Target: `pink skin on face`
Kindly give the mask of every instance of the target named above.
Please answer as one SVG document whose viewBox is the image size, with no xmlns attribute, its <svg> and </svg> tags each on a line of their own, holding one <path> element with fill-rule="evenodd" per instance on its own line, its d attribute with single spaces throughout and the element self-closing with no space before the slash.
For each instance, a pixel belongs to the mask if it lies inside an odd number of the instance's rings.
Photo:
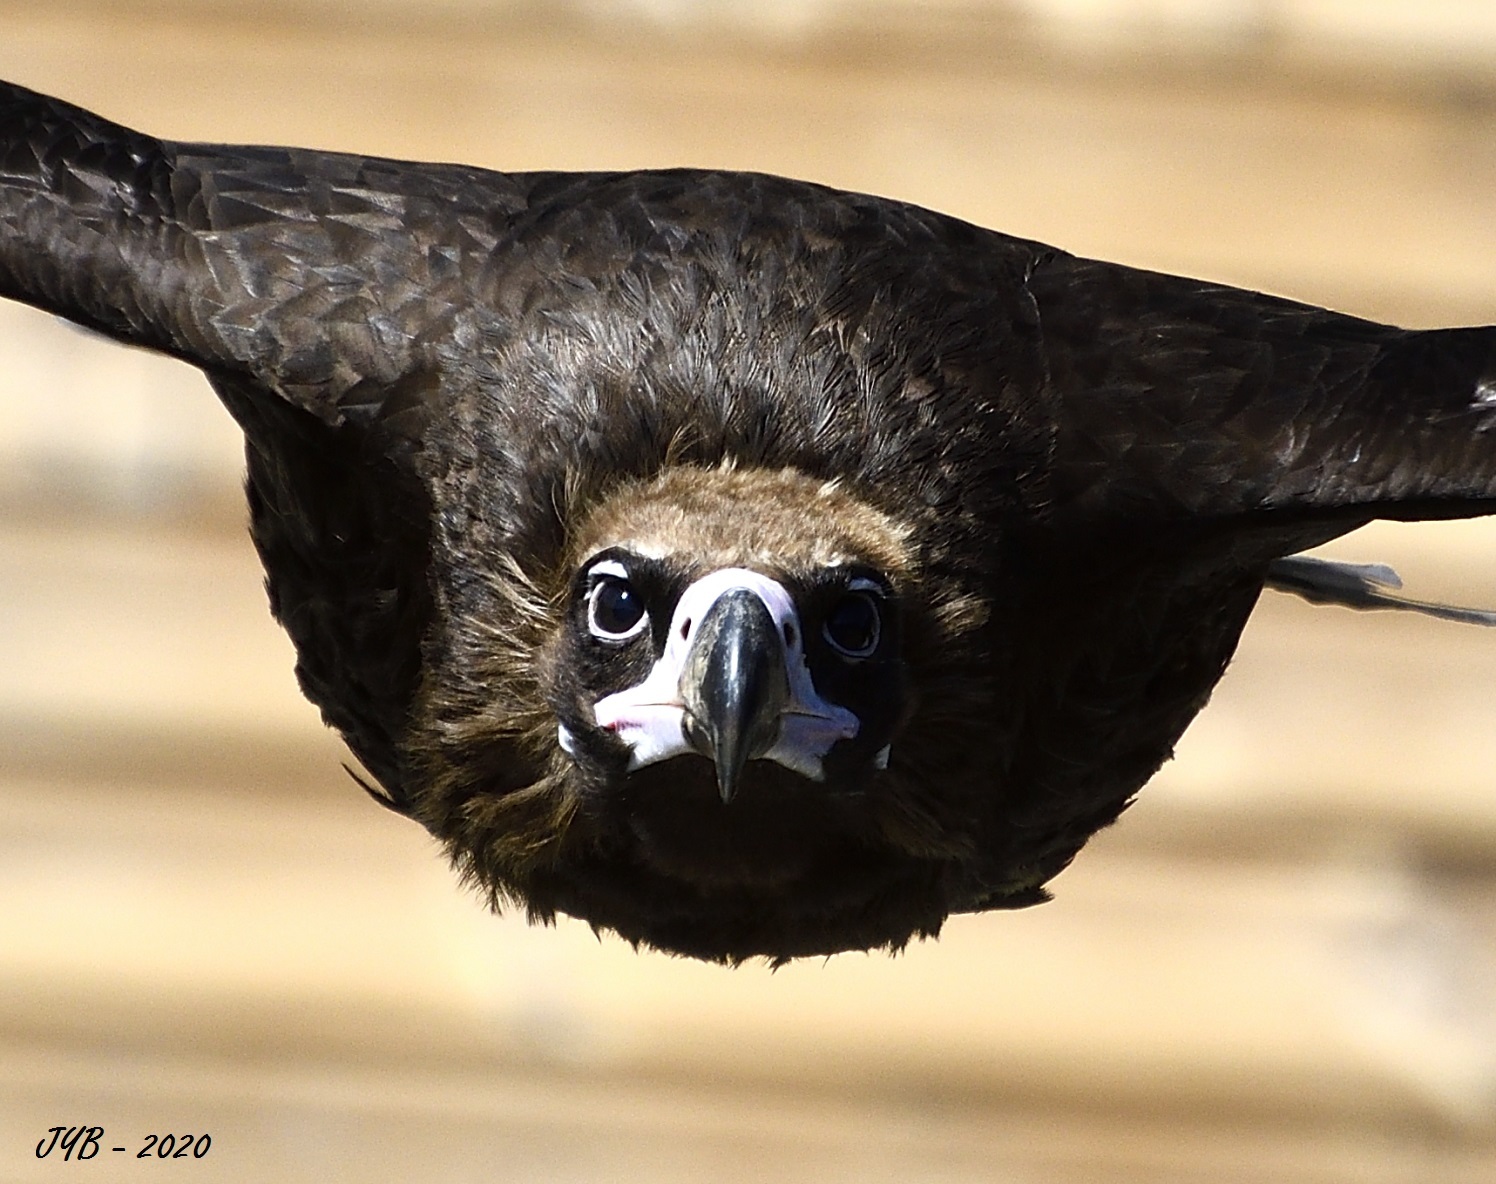
<svg viewBox="0 0 1496 1184">
<path fill-rule="evenodd" d="M 768 576 L 742 568 L 724 568 L 706 575 L 686 589 L 675 608 L 664 652 L 641 684 L 598 700 L 594 708 L 598 725 L 616 733 L 631 749 L 630 771 L 693 751 L 684 734 L 684 707 L 679 685 L 696 627 L 716 600 L 731 589 L 748 589 L 758 596 L 772 616 L 784 655 L 789 684 L 788 702 L 782 714 L 779 739 L 763 757 L 815 781 L 824 779 L 823 759 L 835 742 L 856 736 L 859 724 L 855 714 L 821 698 L 814 688 L 805 659 L 802 630 L 793 601 L 782 585 Z M 571 736 L 561 727 L 561 746 L 570 751 Z"/>
</svg>

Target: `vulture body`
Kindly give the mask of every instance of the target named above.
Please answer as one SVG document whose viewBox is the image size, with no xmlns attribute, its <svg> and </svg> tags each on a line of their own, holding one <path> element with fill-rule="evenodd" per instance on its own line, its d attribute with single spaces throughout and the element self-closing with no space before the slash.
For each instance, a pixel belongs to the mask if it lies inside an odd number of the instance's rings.
<svg viewBox="0 0 1496 1184">
<path fill-rule="evenodd" d="M 1209 697 L 1265 584 L 1362 607 L 1396 602 L 1373 574 L 1290 556 L 1373 520 L 1471 516 L 1496 511 L 1496 328 L 1405 331 L 1256 293 L 1079 258 L 912 206 L 763 175 L 688 170 L 520 175 L 307 150 L 163 142 L 16 86 L 0 86 L 0 294 L 200 367 L 245 434 L 251 533 L 265 567 L 271 608 L 296 645 L 300 685 L 365 766 L 379 800 L 424 825 L 496 905 L 518 901 L 537 919 L 563 912 L 668 952 L 728 961 L 902 945 L 957 912 L 1033 905 L 1091 834 L 1119 816 Z"/>
</svg>

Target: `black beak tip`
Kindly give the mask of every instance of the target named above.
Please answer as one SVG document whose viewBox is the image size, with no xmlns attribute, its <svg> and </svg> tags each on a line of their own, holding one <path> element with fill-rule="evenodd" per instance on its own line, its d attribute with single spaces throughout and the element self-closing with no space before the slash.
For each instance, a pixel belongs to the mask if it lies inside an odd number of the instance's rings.
<svg viewBox="0 0 1496 1184">
<path fill-rule="evenodd" d="M 715 772 L 719 796 L 724 805 L 729 804 L 736 794 L 747 754 L 738 746 L 731 743 L 720 743 L 713 728 L 704 726 L 688 712 L 685 725 L 685 733 L 689 741 L 697 751 L 712 761 Z"/>
<path fill-rule="evenodd" d="M 789 693 L 782 642 L 768 609 L 755 593 L 744 589 L 727 592 L 703 617 L 689 655 L 681 689 L 687 708 L 685 732 L 690 744 L 714 762 L 719 793 L 724 806 L 735 796 L 746 761 L 764 755 L 778 738 L 781 711 Z"/>
<path fill-rule="evenodd" d="M 729 804 L 735 795 L 738 781 L 738 771 L 726 769 L 720 763 L 717 767 L 717 777 L 720 800 L 724 806 Z"/>
</svg>

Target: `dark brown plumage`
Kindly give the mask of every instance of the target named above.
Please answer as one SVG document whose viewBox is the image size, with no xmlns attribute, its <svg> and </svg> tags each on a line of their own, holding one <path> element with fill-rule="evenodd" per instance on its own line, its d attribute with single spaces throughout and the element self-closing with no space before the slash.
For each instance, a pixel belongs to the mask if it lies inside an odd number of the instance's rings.
<svg viewBox="0 0 1496 1184">
<path fill-rule="evenodd" d="M 539 918 L 563 911 L 665 950 L 730 961 L 892 945 L 937 932 L 948 913 L 1027 905 L 1156 770 L 1220 676 L 1265 582 L 1344 604 L 1394 603 L 1371 574 L 1285 557 L 1375 519 L 1468 516 L 1496 510 L 1496 329 L 1404 331 L 1249 292 L 1090 261 L 900 203 L 759 175 L 691 171 L 514 175 L 301 150 L 163 143 L 16 87 L 0 87 L 0 293 L 200 366 L 246 435 L 251 522 L 274 612 L 295 642 L 301 686 L 364 764 L 386 804 L 424 824 L 497 904 L 517 900 Z"/>
</svg>

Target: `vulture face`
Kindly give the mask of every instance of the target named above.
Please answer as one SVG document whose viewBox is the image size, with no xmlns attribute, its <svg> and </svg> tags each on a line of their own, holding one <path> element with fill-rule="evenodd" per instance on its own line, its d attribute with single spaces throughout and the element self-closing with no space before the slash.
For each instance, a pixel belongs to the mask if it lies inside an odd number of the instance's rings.
<svg viewBox="0 0 1496 1184">
<path fill-rule="evenodd" d="M 578 735 L 590 726 L 628 773 L 693 752 L 712 761 L 722 804 L 730 804 L 750 760 L 771 761 L 815 783 L 828 781 L 828 762 L 843 771 L 887 764 L 889 743 L 901 700 L 896 602 L 886 577 L 864 565 L 846 564 L 793 573 L 720 566 L 704 572 L 686 556 L 653 557 L 615 546 L 589 558 L 574 579 L 568 622 L 579 683 L 587 692 L 558 727 L 560 745 L 576 758 L 584 751 Z"/>
<path fill-rule="evenodd" d="M 775 884 L 807 870 L 827 844 L 863 827 L 861 797 L 888 764 L 907 713 L 899 583 L 906 560 L 901 538 L 890 522 L 837 487 L 788 472 L 682 469 L 611 499 L 583 533 L 547 671 L 559 745 L 576 768 L 572 784 L 584 812 L 618 821 L 638 844 L 630 856 L 687 883 Z"/>
</svg>

